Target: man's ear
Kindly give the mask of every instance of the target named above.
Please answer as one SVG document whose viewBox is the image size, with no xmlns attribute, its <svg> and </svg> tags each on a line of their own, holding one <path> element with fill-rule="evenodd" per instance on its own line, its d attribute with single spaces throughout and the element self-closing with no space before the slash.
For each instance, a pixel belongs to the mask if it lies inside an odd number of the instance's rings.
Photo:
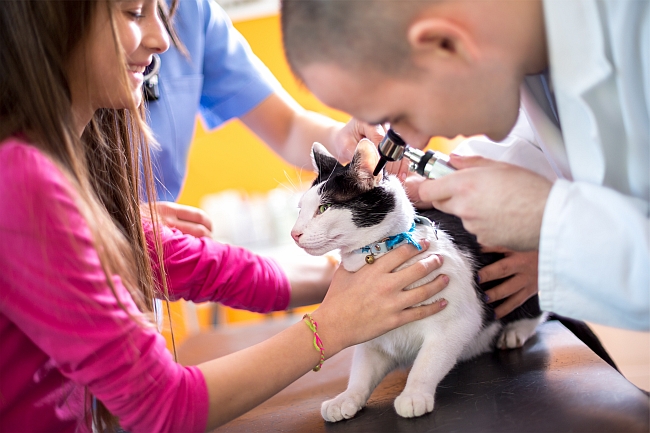
<svg viewBox="0 0 650 433">
<path fill-rule="evenodd" d="M 407 29 L 407 39 L 415 58 L 425 55 L 429 59 L 432 55 L 439 59 L 444 59 L 451 58 L 455 56 L 467 62 L 472 62 L 478 58 L 478 47 L 471 35 L 464 27 L 445 18 L 423 17 L 414 21 Z"/>
<path fill-rule="evenodd" d="M 314 142 L 312 146 L 311 156 L 313 168 L 319 177 L 326 177 L 330 175 L 339 164 L 338 160 L 332 156 L 325 146 L 318 142 Z"/>
<path fill-rule="evenodd" d="M 376 145 L 367 139 L 362 139 L 357 146 L 351 163 L 356 176 L 363 190 L 370 190 L 379 184 L 383 177 L 383 171 L 376 176 L 373 175 L 374 170 L 379 160 L 379 154 Z"/>
</svg>

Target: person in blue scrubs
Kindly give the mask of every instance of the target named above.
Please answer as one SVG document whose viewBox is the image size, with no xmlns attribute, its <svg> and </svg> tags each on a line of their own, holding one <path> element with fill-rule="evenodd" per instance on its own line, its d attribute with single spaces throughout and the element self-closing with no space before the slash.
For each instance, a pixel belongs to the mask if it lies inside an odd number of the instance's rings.
<svg viewBox="0 0 650 433">
<path fill-rule="evenodd" d="M 357 142 L 364 136 L 378 143 L 382 135 L 376 127 L 352 120 L 347 125 L 316 113 L 305 110 L 288 94 L 264 64 L 254 55 L 245 39 L 234 27 L 223 9 L 214 0 L 184 0 L 179 2 L 174 18 L 174 28 L 187 54 L 173 46 L 161 56 L 161 65 L 158 77 L 159 99 L 148 101 L 148 120 L 161 149 L 151 149 L 157 184 L 157 196 L 161 202 L 159 208 L 165 222 L 185 232 L 199 236 L 210 234 L 210 220 L 198 209 L 175 204 L 186 176 L 187 159 L 192 140 L 197 113 L 201 115 L 207 127 L 213 130 L 233 118 L 238 118 L 286 161 L 297 166 L 311 167 L 310 146 L 315 141 L 319 141 L 342 160 L 349 159 Z"/>
</svg>

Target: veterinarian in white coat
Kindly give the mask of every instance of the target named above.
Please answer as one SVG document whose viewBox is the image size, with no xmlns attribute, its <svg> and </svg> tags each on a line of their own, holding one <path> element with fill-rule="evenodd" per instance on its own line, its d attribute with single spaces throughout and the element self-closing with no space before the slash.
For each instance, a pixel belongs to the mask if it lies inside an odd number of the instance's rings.
<svg viewBox="0 0 650 433">
<path fill-rule="evenodd" d="M 649 221 L 650 183 L 650 3 L 641 1 L 617 2 L 574 1 L 570 2 L 545 2 L 544 7 L 551 69 L 549 73 L 527 77 L 521 89 L 522 105 L 525 118 L 520 118 L 510 136 L 502 143 L 494 143 L 486 138 L 472 138 L 461 144 L 458 153 L 465 155 L 475 154 L 525 167 L 555 181 L 547 200 L 540 234 L 538 284 L 542 309 L 589 321 L 638 330 L 650 330 L 650 225 Z"/>
<path fill-rule="evenodd" d="M 560 178 L 554 184 L 545 207 L 539 246 L 539 288 L 542 308 L 572 317 L 638 330 L 650 330 L 650 147 L 650 5 L 647 1 L 573 2 L 549 2 L 544 4 L 551 70 L 552 93 L 539 92 L 544 77 L 531 77 L 522 88 L 522 103 L 538 142 Z M 554 115 L 553 94 L 560 122 Z"/>
</svg>

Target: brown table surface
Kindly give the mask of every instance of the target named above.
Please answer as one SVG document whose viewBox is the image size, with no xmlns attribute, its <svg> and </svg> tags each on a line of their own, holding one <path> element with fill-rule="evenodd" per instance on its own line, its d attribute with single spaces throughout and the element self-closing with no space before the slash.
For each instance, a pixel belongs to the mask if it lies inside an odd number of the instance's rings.
<svg viewBox="0 0 650 433">
<path fill-rule="evenodd" d="M 320 372 L 310 372 L 262 405 L 216 430 L 216 432 L 294 432 L 298 433 L 341 432 L 379 433 L 384 432 L 590 432 L 650 432 L 650 402 L 648 397 L 602 360 L 559 322 L 551 321 L 542 325 L 535 336 L 521 349 L 488 353 L 457 365 L 440 384 L 435 395 L 435 407 L 433 413 L 414 419 L 402 419 L 394 412 L 393 401 L 404 387 L 408 371 L 400 370 L 390 373 L 373 393 L 366 407 L 352 419 L 335 423 L 325 423 L 320 414 L 321 403 L 346 389 L 353 349 L 349 348 L 327 361 Z M 189 337 L 178 350 L 179 362 L 185 365 L 194 365 L 258 343 L 301 319 L 295 316 L 284 319 L 273 319 L 252 325 L 227 327 Z"/>
</svg>

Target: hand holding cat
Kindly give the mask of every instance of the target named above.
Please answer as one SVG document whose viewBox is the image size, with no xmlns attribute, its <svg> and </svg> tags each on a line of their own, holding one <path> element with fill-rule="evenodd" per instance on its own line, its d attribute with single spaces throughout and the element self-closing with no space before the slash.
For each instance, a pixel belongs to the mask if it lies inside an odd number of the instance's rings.
<svg viewBox="0 0 650 433">
<path fill-rule="evenodd" d="M 477 272 L 481 283 L 509 277 L 509 279 L 484 293 L 489 297 L 488 303 L 503 299 L 507 299 L 494 309 L 497 320 L 508 314 L 538 292 L 538 251 L 518 252 L 497 247 L 495 248 L 482 248 L 485 253 L 493 252 L 505 254 L 505 258 L 484 267 Z"/>
<path fill-rule="evenodd" d="M 538 250 L 542 219 L 546 202 L 553 184 L 543 177 L 520 167 L 476 156 L 466 157 L 451 155 L 450 162 L 458 171 L 438 179 L 422 182 L 418 190 L 419 200 L 428 202 L 438 209 L 455 215 L 461 218 L 466 229 L 477 236 L 478 242 L 487 246 L 500 246 L 519 251 Z"/>
<path fill-rule="evenodd" d="M 353 118 L 344 126 L 336 132 L 331 142 L 337 148 L 328 150 L 341 162 L 346 162 L 351 160 L 357 145 L 363 138 L 367 138 L 377 146 L 385 134 L 384 128 L 380 125 L 371 125 Z"/>
<path fill-rule="evenodd" d="M 312 315 L 319 324 L 320 335 L 329 357 L 344 348 L 364 342 L 377 337 L 401 325 L 427 317 L 440 311 L 446 306 L 446 301 L 442 300 L 425 306 L 411 307 L 430 298 L 445 288 L 448 283 L 448 277 L 442 274 L 429 283 L 408 291 L 402 289 L 442 266 L 442 257 L 433 255 L 397 272 L 392 271 L 420 252 L 410 245 L 404 245 L 381 257 L 372 265 L 363 267 L 353 274 L 340 267 L 335 273 L 328 292 L 323 302 Z M 428 241 L 421 241 L 424 250 L 429 246 Z"/>
</svg>

